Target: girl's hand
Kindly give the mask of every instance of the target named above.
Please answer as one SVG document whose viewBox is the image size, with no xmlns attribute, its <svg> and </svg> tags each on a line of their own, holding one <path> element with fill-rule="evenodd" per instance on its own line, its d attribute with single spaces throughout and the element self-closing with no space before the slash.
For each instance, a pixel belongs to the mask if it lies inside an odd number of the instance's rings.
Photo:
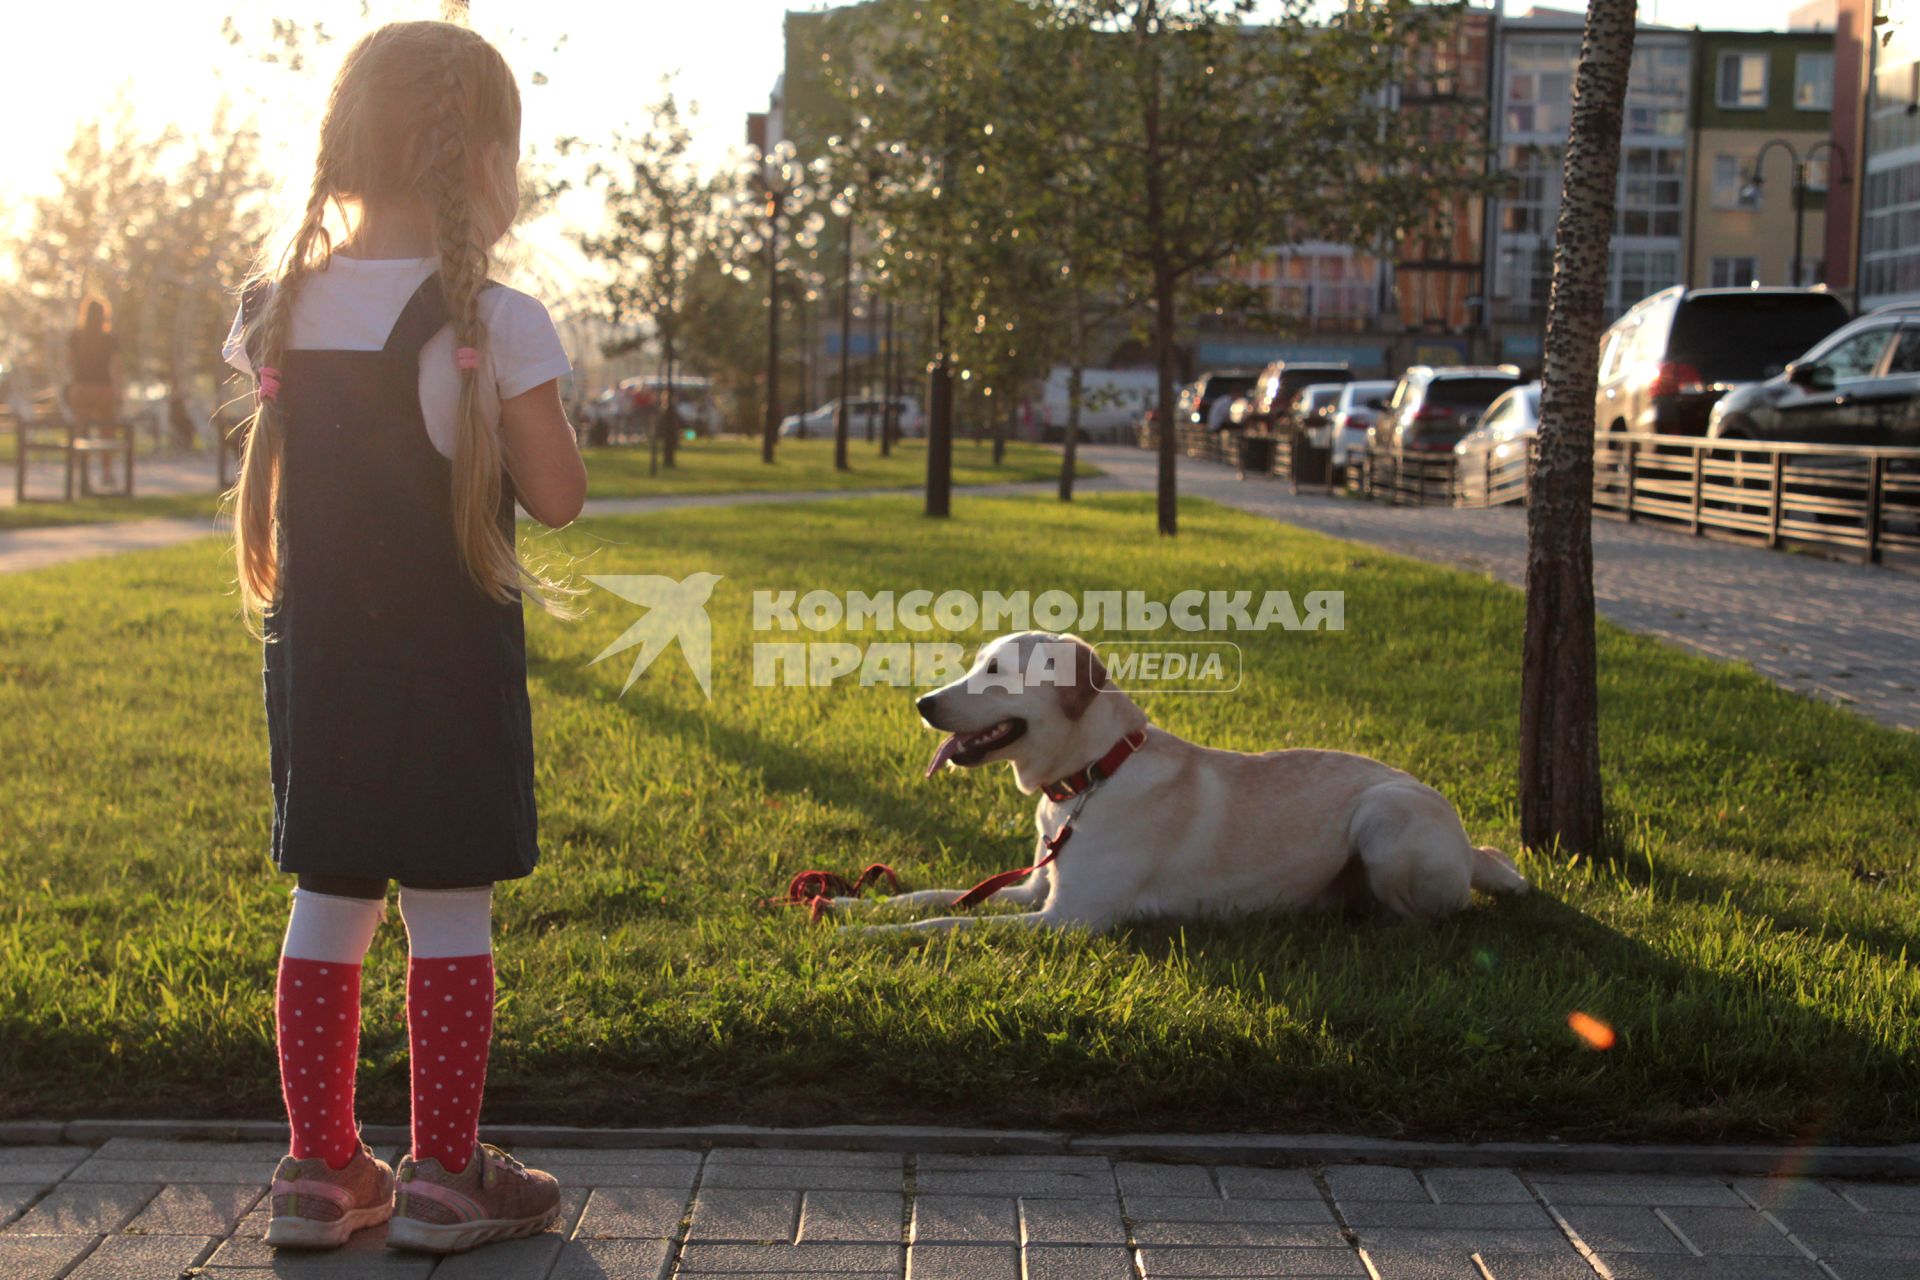
<svg viewBox="0 0 1920 1280">
<path fill-rule="evenodd" d="M 559 395 L 557 380 L 550 380 L 502 403 L 500 422 L 508 467 L 519 503 L 529 515 L 550 528 L 560 528 L 577 518 L 585 499 L 587 478 L 573 427 L 569 423 Z"/>
</svg>

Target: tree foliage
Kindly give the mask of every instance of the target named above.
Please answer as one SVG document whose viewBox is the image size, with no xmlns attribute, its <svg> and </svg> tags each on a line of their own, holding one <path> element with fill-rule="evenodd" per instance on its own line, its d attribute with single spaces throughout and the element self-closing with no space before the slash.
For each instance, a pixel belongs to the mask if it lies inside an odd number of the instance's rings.
<svg viewBox="0 0 1920 1280">
<path fill-rule="evenodd" d="M 50 193 L 32 201 L 17 239 L 7 247 L 12 269 L 0 294 L 0 340 L 15 348 L 13 358 L 47 384 L 62 377 L 59 343 L 83 297 L 98 293 L 114 307 L 116 328 L 130 380 L 163 380 L 172 394 L 208 393 L 219 374 L 218 351 L 232 317 L 232 297 L 267 235 L 271 183 L 261 164 L 258 135 L 250 128 L 233 127 L 223 106 L 203 133 L 141 133 L 124 102 L 106 117 L 80 126 Z"/>
<path fill-rule="evenodd" d="M 672 400 L 674 367 L 685 351 L 683 326 L 690 280 L 696 264 L 712 247 L 714 194 L 689 159 L 693 133 L 670 89 L 649 110 L 651 125 L 637 137 L 615 136 L 610 158 L 592 164 L 588 180 L 603 194 L 607 220 L 601 231 L 576 237 L 581 250 L 609 272 L 603 292 L 606 321 L 625 336 L 607 345 L 608 354 L 636 348 L 650 340 L 658 345 L 667 383 L 655 420 L 667 467 L 673 467 L 678 423 Z"/>
<path fill-rule="evenodd" d="M 1478 109 L 1462 102 L 1401 111 L 1396 92 L 1408 52 L 1445 36 L 1460 8 L 1392 0 L 1350 7 L 1322 22 L 1299 0 L 1253 24 L 1248 0 L 875 0 L 836 73 L 841 100 L 860 122 L 861 149 L 902 275 L 932 297 L 948 336 L 935 360 L 958 360 L 967 335 L 1054 332 L 1052 342 L 990 345 L 1040 358 L 1084 342 L 1086 311 L 1110 304 L 1134 307 L 1151 334 L 1160 375 L 1159 420 L 1171 422 L 1180 316 L 1200 292 L 1221 287 L 1236 260 L 1281 245 L 1317 239 L 1377 250 L 1426 220 L 1435 202 L 1483 183 L 1483 135 L 1465 119 Z M 1163 432 L 1160 528 L 1176 529 L 1172 440 Z M 1032 268 L 1050 261 L 1059 279 Z"/>
</svg>

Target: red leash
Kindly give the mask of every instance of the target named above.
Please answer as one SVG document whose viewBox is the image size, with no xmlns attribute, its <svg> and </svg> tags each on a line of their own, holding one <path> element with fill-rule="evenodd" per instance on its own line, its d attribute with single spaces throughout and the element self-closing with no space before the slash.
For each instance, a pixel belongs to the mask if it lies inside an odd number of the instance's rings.
<svg viewBox="0 0 1920 1280">
<path fill-rule="evenodd" d="M 896 894 L 901 890 L 897 874 L 886 864 L 872 863 L 852 882 L 840 874 L 821 870 L 808 870 L 793 875 L 784 895 L 759 899 L 759 907 L 807 906 L 811 922 L 819 922 L 835 897 L 858 897 L 868 886 L 885 878 Z M 1041 861 L 1031 866 L 996 874 L 980 882 L 952 904 L 953 909 L 972 909 L 1003 889 L 1051 863 L 1073 833 L 1070 820 L 1056 836 L 1046 840 L 1047 854 Z"/>
<path fill-rule="evenodd" d="M 952 904 L 954 910 L 971 909 L 1006 888 L 1052 863 L 1073 832 L 1071 817 L 1056 835 L 1045 840 L 1046 856 L 1031 866 L 996 874 L 980 882 Z"/>
<path fill-rule="evenodd" d="M 816 922 L 822 918 L 832 898 L 840 896 L 859 896 L 870 885 L 884 878 L 897 894 L 900 890 L 900 882 L 894 870 L 885 864 L 871 863 L 852 881 L 835 873 L 819 870 L 807 870 L 793 876 L 783 896 L 764 898 L 757 905 L 764 907 L 803 905 L 808 907 L 810 919 Z"/>
<path fill-rule="evenodd" d="M 1073 833 L 1073 823 L 1098 785 L 1112 775 L 1147 740 L 1144 728 L 1126 735 L 1102 757 L 1071 776 L 1044 787 L 1045 794 L 1057 803 L 1077 797 L 1077 803 L 1056 835 L 1044 838 L 1045 856 L 1031 866 L 999 873 L 984 879 L 952 903 L 951 910 L 971 910 L 999 892 L 1053 863 Z M 811 921 L 818 922 L 828 909 L 832 897 L 857 897 L 870 885 L 885 877 L 896 894 L 901 890 L 897 875 L 887 864 L 875 863 L 868 865 L 853 882 L 831 871 L 807 870 L 793 876 L 784 896 L 760 899 L 759 906 L 807 905 Z"/>
</svg>

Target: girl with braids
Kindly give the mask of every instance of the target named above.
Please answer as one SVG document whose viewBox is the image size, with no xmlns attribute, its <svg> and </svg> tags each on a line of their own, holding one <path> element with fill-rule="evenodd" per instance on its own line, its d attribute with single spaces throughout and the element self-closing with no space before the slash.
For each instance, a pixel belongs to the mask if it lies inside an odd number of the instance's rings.
<svg viewBox="0 0 1920 1280">
<path fill-rule="evenodd" d="M 408 22 L 383 27 L 354 46 L 332 86 L 310 196 L 284 258 L 247 289 L 226 356 L 255 381 L 257 406 L 234 499 L 238 580 L 245 611 L 263 625 L 275 864 L 298 877 L 276 983 L 277 1044 L 292 1145 L 273 1176 L 269 1244 L 328 1248 L 388 1218 L 393 1246 L 446 1253 L 542 1230 L 559 1211 L 556 1182 L 476 1140 L 493 1018 L 490 886 L 531 872 L 538 857 L 521 602 L 524 591 L 555 608 L 563 591 L 522 567 L 514 547 L 514 503 L 549 527 L 571 522 L 584 501 L 585 473 L 555 382 L 570 366 L 541 303 L 487 280 L 489 253 L 517 212 L 519 93 L 502 55 L 471 30 L 440 22 Z M 361 1142 L 354 1114 L 361 967 L 393 879 L 408 940 L 407 1013 L 412 1085 L 412 1144 L 396 1175 Z"/>
</svg>

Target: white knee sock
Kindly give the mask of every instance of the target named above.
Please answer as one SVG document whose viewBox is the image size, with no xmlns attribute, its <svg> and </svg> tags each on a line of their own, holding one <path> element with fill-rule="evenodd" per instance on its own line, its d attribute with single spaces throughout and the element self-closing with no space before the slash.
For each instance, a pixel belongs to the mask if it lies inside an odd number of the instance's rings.
<svg viewBox="0 0 1920 1280">
<path fill-rule="evenodd" d="M 491 885 L 476 888 L 435 890 L 402 887 L 399 896 L 399 908 L 408 934 L 410 955 L 416 959 L 491 955 Z"/>
<path fill-rule="evenodd" d="M 385 915 L 384 899 L 362 899 L 323 894 L 297 888 L 292 892 L 292 905 L 282 954 L 291 958 L 352 965 L 362 964 L 373 936 Z"/>
</svg>

